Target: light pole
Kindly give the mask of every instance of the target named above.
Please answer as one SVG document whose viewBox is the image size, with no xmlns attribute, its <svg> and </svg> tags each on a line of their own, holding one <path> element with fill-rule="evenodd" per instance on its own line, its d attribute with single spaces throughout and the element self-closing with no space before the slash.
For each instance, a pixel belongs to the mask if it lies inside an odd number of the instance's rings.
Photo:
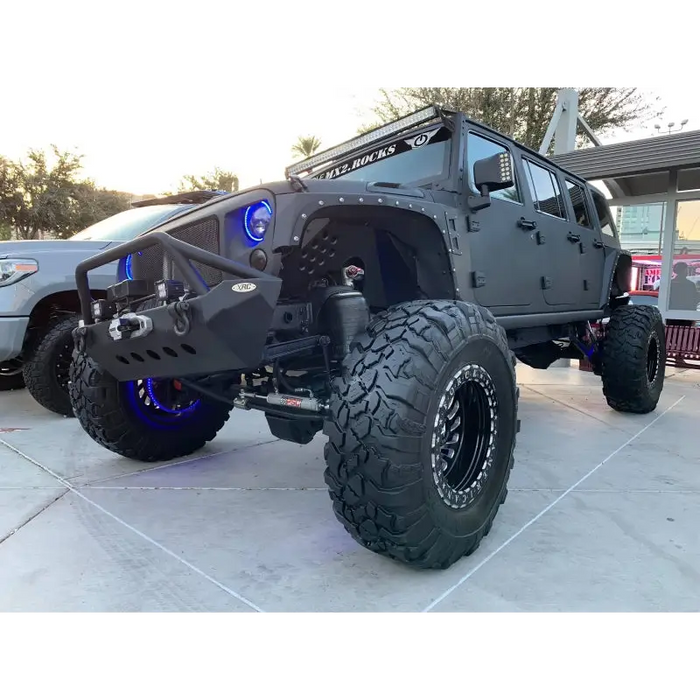
<svg viewBox="0 0 700 700">
<path fill-rule="evenodd" d="M 667 134 L 676 133 L 682 131 L 683 127 L 688 123 L 688 119 L 684 119 L 680 124 L 680 127 L 674 130 L 675 122 L 669 122 L 667 126 Z M 657 131 L 657 135 L 661 135 L 661 127 L 659 124 L 655 124 L 654 127 Z"/>
</svg>

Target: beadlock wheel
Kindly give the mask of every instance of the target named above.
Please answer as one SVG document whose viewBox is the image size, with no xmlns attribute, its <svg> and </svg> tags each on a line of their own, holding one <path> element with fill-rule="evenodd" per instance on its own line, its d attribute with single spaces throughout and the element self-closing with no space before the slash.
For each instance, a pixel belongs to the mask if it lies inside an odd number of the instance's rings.
<svg viewBox="0 0 700 700">
<path fill-rule="evenodd" d="M 440 402 L 433 430 L 432 447 L 432 461 L 433 475 L 438 492 L 447 505 L 456 509 L 468 507 L 481 491 L 492 462 L 493 452 L 498 430 L 498 402 L 495 387 L 491 378 L 481 366 L 470 364 L 460 370 L 451 379 Z"/>
<path fill-rule="evenodd" d="M 505 333 L 488 310 L 470 303 L 443 301 L 410 301 L 378 314 L 364 333 L 357 337 L 343 364 L 342 374 L 334 379 L 324 431 L 329 439 L 325 449 L 325 476 L 336 517 L 356 541 L 366 548 L 418 568 L 446 568 L 475 551 L 483 537 L 488 534 L 500 505 L 505 501 L 518 428 L 517 411 L 518 394 L 513 361 Z"/>
</svg>

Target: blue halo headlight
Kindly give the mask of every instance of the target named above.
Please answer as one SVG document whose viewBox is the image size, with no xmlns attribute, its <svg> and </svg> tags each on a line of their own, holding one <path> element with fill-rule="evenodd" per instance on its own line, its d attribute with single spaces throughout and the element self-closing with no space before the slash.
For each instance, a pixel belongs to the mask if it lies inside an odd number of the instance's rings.
<svg viewBox="0 0 700 700">
<path fill-rule="evenodd" d="M 133 280 L 132 263 L 133 254 L 129 254 L 124 260 L 124 268 L 126 279 Z M 142 252 L 138 252 L 138 256 L 142 256 Z"/>
<path fill-rule="evenodd" d="M 244 213 L 244 226 L 246 234 L 250 240 L 256 243 L 262 242 L 271 220 L 272 216 L 272 210 L 268 202 L 263 200 L 263 201 L 251 205 L 247 207 Z"/>
</svg>

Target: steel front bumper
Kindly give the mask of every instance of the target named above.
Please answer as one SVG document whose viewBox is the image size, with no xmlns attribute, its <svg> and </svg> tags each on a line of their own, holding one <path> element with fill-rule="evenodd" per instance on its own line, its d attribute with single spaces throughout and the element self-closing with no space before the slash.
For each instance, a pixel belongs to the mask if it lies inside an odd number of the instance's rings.
<svg viewBox="0 0 700 700">
<path fill-rule="evenodd" d="M 232 370 L 253 369 L 261 364 L 268 334 L 281 286 L 280 279 L 179 241 L 161 232 L 154 232 L 106 251 L 83 262 L 76 269 L 76 280 L 81 301 L 82 324 L 75 332 L 76 348 L 85 352 L 119 381 L 163 377 L 183 377 Z M 161 245 L 174 261 L 188 286 L 197 295 L 184 302 L 174 301 L 166 305 L 137 312 L 130 319 L 119 322 L 109 319 L 94 323 L 87 276 L 89 270 L 154 245 Z M 228 277 L 210 290 L 193 266 L 191 260 L 219 269 Z"/>
</svg>

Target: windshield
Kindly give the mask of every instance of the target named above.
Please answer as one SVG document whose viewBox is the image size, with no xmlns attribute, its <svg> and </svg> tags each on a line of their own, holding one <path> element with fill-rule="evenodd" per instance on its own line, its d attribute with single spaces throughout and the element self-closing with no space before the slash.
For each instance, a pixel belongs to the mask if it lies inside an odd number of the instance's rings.
<svg viewBox="0 0 700 700">
<path fill-rule="evenodd" d="M 322 172 L 311 176 L 314 179 L 342 179 L 366 182 L 388 182 L 401 184 L 437 179 L 446 168 L 446 158 L 450 141 L 450 131 L 443 127 L 438 127 L 410 137 L 399 139 L 372 150 L 336 163 Z"/>
<path fill-rule="evenodd" d="M 169 205 L 155 205 L 126 210 L 96 223 L 73 236 L 68 240 L 89 240 L 122 241 L 130 240 L 155 225 L 169 218 L 183 209 L 183 205 L 171 204 Z"/>
</svg>

